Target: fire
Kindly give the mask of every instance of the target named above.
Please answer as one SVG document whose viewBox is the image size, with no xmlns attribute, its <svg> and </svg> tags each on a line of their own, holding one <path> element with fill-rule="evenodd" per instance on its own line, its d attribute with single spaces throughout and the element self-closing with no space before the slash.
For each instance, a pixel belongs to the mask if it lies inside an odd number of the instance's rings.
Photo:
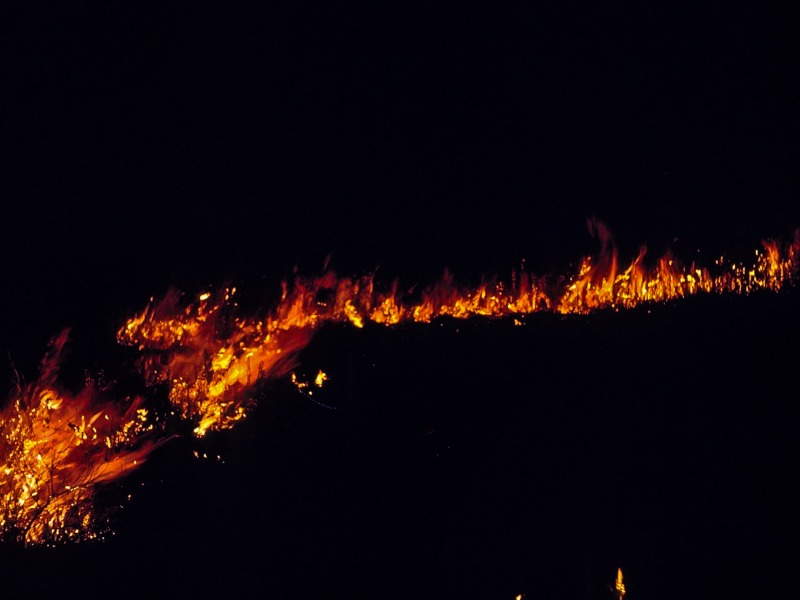
<svg viewBox="0 0 800 600">
<path fill-rule="evenodd" d="M 320 370 L 315 378 L 315 385 L 318 387 L 322 387 L 324 383 L 324 382 L 328 380 L 328 378 L 327 374 Z"/>
<path fill-rule="evenodd" d="M 541 311 L 583 315 L 595 310 L 631 308 L 644 303 L 663 302 L 700 293 L 750 293 L 757 290 L 777 291 L 796 280 L 800 266 L 800 229 L 788 244 L 765 240 L 749 265 L 718 259 L 711 268 L 682 264 L 669 253 L 648 267 L 644 246 L 630 264 L 621 264 L 610 233 L 600 222 L 589 223 L 602 245 L 598 256 L 584 258 L 573 276 L 540 278 L 520 268 L 506 281 L 492 279 L 475 286 L 458 285 L 449 273 L 419 293 L 401 290 L 397 282 L 382 290 L 372 276 L 342 277 L 329 270 L 316 277 L 298 277 L 291 283 L 283 282 L 277 304 L 265 313 L 240 316 L 234 287 L 200 294 L 190 303 L 174 290 L 127 321 L 118 332 L 118 341 L 141 351 L 138 365 L 148 385 L 166 385 L 171 403 L 183 418 L 193 422 L 195 436 L 230 428 L 249 413 L 260 381 L 289 374 L 298 390 L 309 396 L 328 381 L 328 375 L 320 370 L 311 382 L 301 382 L 293 372 L 299 352 L 309 343 L 317 329 L 328 322 L 348 323 L 360 329 L 370 323 L 391 326 L 409 322 L 428 323 L 438 318 L 511 317 L 518 325 L 522 316 Z M 154 434 L 153 420 L 141 397 L 114 400 L 106 389 L 89 379 L 77 394 L 65 391 L 56 383 L 61 357 L 69 332 L 65 331 L 54 339 L 42 362 L 39 378 L 31 384 L 18 383 L 0 414 L 0 537 L 35 545 L 99 537 L 102 525 L 95 506 L 96 491 L 138 467 L 165 438 Z M 620 599 L 624 594 L 621 569 L 616 580 Z"/>
<path fill-rule="evenodd" d="M 578 272 L 557 302 L 557 310 L 562 313 L 587 313 L 600 308 L 630 308 L 646 302 L 664 302 L 703 292 L 732 292 L 745 294 L 758 290 L 778 291 L 796 277 L 800 263 L 800 230 L 795 231 L 794 240 L 783 248 L 775 240 L 762 241 L 762 249 L 755 250 L 755 262 L 748 266 L 736 263 L 728 263 L 721 257 L 715 263 L 716 275 L 712 275 L 710 269 L 692 264 L 686 268 L 669 253 L 660 258 L 655 266 L 649 269 L 644 264 L 647 248 L 641 248 L 636 258 L 623 270 L 618 264 L 618 253 L 610 234 L 602 223 L 590 222 L 590 231 L 595 231 L 603 246 L 597 259 L 584 258 Z"/>
<path fill-rule="evenodd" d="M 623 600 L 626 592 L 625 586 L 623 580 L 623 576 L 621 568 L 618 568 L 617 574 L 615 582 L 615 595 L 618 600 Z"/>
<path fill-rule="evenodd" d="M 299 378 L 296 373 L 292 372 L 290 375 L 291 382 L 297 390 L 310 396 L 313 395 L 313 390 L 311 387 L 312 384 Z M 328 381 L 328 375 L 320 369 L 314 380 L 313 385 L 318 388 L 322 388 L 325 382 Z"/>
<path fill-rule="evenodd" d="M 764 240 L 751 264 L 729 263 L 720 257 L 711 268 L 683 264 L 669 254 L 647 267 L 645 247 L 629 265 L 622 265 L 609 231 L 601 224 L 593 221 L 589 228 L 600 239 L 601 251 L 595 258 L 584 258 L 572 277 L 538 277 L 520 268 L 506 281 L 492 279 L 475 286 L 458 285 L 450 273 L 419 293 L 401 290 L 397 282 L 381 290 L 373 276 L 341 277 L 330 271 L 315 277 L 298 277 L 282 284 L 280 296 L 273 309 L 251 316 L 240 316 L 234 287 L 200 294 L 190 303 L 174 290 L 127 321 L 118 332 L 118 341 L 141 351 L 138 366 L 148 385 L 166 385 L 170 401 L 180 416 L 192 422 L 196 436 L 233 427 L 252 407 L 259 382 L 291 373 L 294 386 L 309 397 L 329 379 L 321 370 L 311 382 L 301 382 L 293 372 L 299 352 L 306 347 L 319 327 L 330 322 L 348 323 L 360 328 L 370 323 L 389 326 L 412 322 L 427 323 L 439 318 L 510 317 L 519 325 L 524 315 L 542 311 L 581 315 L 596 310 L 630 308 L 647 302 L 662 302 L 700 293 L 748 293 L 758 290 L 778 291 L 796 279 L 800 265 L 800 230 L 788 244 Z M 116 402 L 105 389 L 89 379 L 77 395 L 65 391 L 56 383 L 60 362 L 68 331 L 57 337 L 42 362 L 39 378 L 31 384 L 18 383 L 0 417 L 0 536 L 30 544 L 80 540 L 100 536 L 102 524 L 95 506 L 96 491 L 135 469 L 166 438 L 153 435 L 153 422 L 141 396 Z M 621 598 L 625 591 L 620 570 L 617 583 Z"/>
<path fill-rule="evenodd" d="M 302 298 L 287 298 L 279 312 L 264 319 L 242 319 L 233 314 L 236 307 L 234 300 L 235 287 L 216 294 L 203 293 L 196 304 L 181 308 L 179 294 L 172 292 L 159 302 L 153 303 L 140 315 L 130 320 L 119 333 L 119 340 L 152 352 L 143 357 L 140 367 L 149 384 L 168 383 L 170 402 L 178 408 L 182 417 L 196 423 L 194 433 L 201 437 L 209 430 L 229 428 L 246 415 L 254 385 L 262 379 L 284 375 L 294 366 L 293 357 L 308 343 L 317 318 L 302 302 Z"/>
<path fill-rule="evenodd" d="M 53 342 L 42 362 L 39 380 L 27 385 L 18 384 L 7 405 L 0 413 L 0 535 L 29 544 L 50 544 L 70 540 L 77 541 L 97 537 L 102 532 L 93 499 L 99 486 L 115 481 L 140 465 L 159 442 L 149 438 L 154 427 L 141 397 L 114 402 L 93 381 L 88 381 L 80 392 L 74 395 L 59 389 L 56 383 L 62 350 L 67 340 L 68 332 L 64 331 Z"/>
<path fill-rule="evenodd" d="M 308 344 L 317 328 L 328 322 L 347 322 L 361 329 L 368 321 L 389 326 L 407 322 L 428 322 L 441 317 L 515 317 L 542 311 L 581 315 L 599 309 L 631 308 L 646 302 L 663 302 L 700 293 L 749 293 L 758 289 L 777 291 L 796 277 L 800 258 L 800 229 L 788 245 L 765 240 L 750 266 L 718 260 L 712 269 L 694 265 L 684 266 L 668 252 L 652 266 L 645 265 L 646 248 L 642 247 L 633 262 L 622 267 L 611 235 L 603 224 L 592 220 L 589 230 L 599 238 L 602 247 L 597 257 L 583 259 L 575 275 L 557 278 L 538 277 L 522 269 L 514 272 L 508 282 L 492 280 L 473 287 L 458 286 L 450 272 L 411 301 L 395 281 L 385 292 L 379 289 L 372 274 L 361 277 L 341 277 L 330 271 L 311 278 L 297 277 L 292 284 L 284 282 L 277 306 L 264 315 L 243 317 L 236 314 L 235 288 L 199 295 L 194 303 L 183 303 L 178 292 L 171 292 L 161 301 L 152 301 L 142 312 L 129 320 L 118 332 L 118 341 L 145 352 L 139 366 L 150 384 L 168 384 L 170 400 L 184 417 L 196 423 L 195 434 L 201 436 L 210 430 L 229 429 L 252 408 L 255 385 L 266 378 L 283 376 L 292 370 L 298 353 Z"/>
<path fill-rule="evenodd" d="M 183 417 L 195 423 L 194 433 L 200 437 L 210 430 L 227 429 L 244 417 L 253 403 L 254 387 L 266 378 L 284 376 L 294 367 L 296 354 L 307 345 L 317 328 L 327 322 L 346 322 L 360 328 L 368 321 L 388 325 L 409 321 L 426 322 L 441 316 L 464 318 L 472 315 L 495 316 L 531 312 L 551 307 L 537 279 L 522 272 L 510 287 L 501 283 L 485 284 L 473 290 L 458 290 L 449 274 L 425 292 L 422 301 L 416 304 L 404 304 L 396 283 L 388 293 L 377 291 L 372 275 L 357 278 L 339 277 L 332 271 L 313 278 L 297 278 L 291 286 L 284 282 L 278 306 L 266 315 L 246 318 L 236 315 L 235 287 L 214 294 L 202 293 L 193 304 L 183 305 L 179 293 L 171 291 L 160 301 L 151 301 L 144 311 L 130 319 L 118 332 L 118 341 L 145 352 L 139 364 L 148 384 L 168 384 L 170 400 Z M 321 386 L 326 377 L 324 373 L 317 376 L 316 385 Z"/>
</svg>

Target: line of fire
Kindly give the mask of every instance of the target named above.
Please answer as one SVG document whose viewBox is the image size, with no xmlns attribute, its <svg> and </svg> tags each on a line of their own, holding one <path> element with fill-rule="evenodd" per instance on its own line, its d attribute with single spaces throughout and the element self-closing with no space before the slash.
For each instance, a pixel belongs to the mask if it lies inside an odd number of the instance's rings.
<svg viewBox="0 0 800 600">
<path fill-rule="evenodd" d="M 449 273 L 422 291 L 403 292 L 397 282 L 382 290 L 374 276 L 344 277 L 329 271 L 314 277 L 298 277 L 282 284 L 280 299 L 272 309 L 250 316 L 240 316 L 235 287 L 200 294 L 191 302 L 175 290 L 149 304 L 120 327 L 117 341 L 138 351 L 138 373 L 148 386 L 166 386 L 172 410 L 191 423 L 196 436 L 231 428 L 254 408 L 256 386 L 267 379 L 291 375 L 297 388 L 309 388 L 293 374 L 297 357 L 320 327 L 331 322 L 349 323 L 361 329 L 367 322 L 388 326 L 410 323 L 428 323 L 444 317 L 459 319 L 474 317 L 514 319 L 519 325 L 523 316 L 543 312 L 582 316 L 598 310 L 622 310 L 649 303 L 668 302 L 700 294 L 747 294 L 760 290 L 778 292 L 796 280 L 800 263 L 800 229 L 789 242 L 763 241 L 749 264 L 718 259 L 710 266 L 683 264 L 669 253 L 649 265 L 644 247 L 628 265 L 621 264 L 611 236 L 601 223 L 592 224 L 602 247 L 597 256 L 584 258 L 571 276 L 540 277 L 521 269 L 513 272 L 509 280 L 490 280 L 473 287 L 460 286 Z M 96 502 L 96 491 L 118 481 L 144 462 L 152 451 L 174 435 L 142 396 L 129 396 L 91 379 L 76 393 L 62 389 L 57 378 L 61 354 L 68 337 L 66 331 L 54 339 L 34 383 L 16 385 L 0 415 L 0 534 L 5 540 L 30 545 L 51 544 L 100 538 L 107 530 L 107 510 Z M 620 599 L 624 593 L 620 572 L 616 590 Z M 321 371 L 313 385 L 321 386 L 326 376 Z"/>
</svg>

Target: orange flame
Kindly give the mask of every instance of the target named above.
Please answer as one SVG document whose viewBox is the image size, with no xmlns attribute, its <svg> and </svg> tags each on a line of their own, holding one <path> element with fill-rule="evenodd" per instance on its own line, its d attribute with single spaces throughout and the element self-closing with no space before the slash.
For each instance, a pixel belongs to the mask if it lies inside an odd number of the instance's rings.
<svg viewBox="0 0 800 600">
<path fill-rule="evenodd" d="M 630 308 L 646 302 L 662 302 L 702 292 L 746 294 L 756 290 L 776 291 L 796 279 L 800 265 L 800 229 L 788 245 L 764 240 L 751 265 L 728 263 L 720 257 L 715 263 L 714 276 L 708 268 L 684 267 L 668 253 L 652 267 L 645 267 L 645 247 L 627 267 L 621 268 L 611 234 L 600 222 L 589 223 L 601 242 L 599 256 L 583 259 L 575 276 L 555 280 L 537 277 L 523 270 L 512 273 L 510 282 L 492 280 L 471 288 L 457 285 L 449 272 L 411 301 L 396 282 L 386 291 L 377 290 L 373 274 L 354 279 L 327 272 L 314 278 L 296 278 L 292 284 L 283 283 L 279 303 L 264 316 L 242 317 L 236 314 L 235 288 L 200 295 L 196 302 L 186 305 L 174 290 L 159 302 L 153 301 L 119 330 L 117 339 L 144 352 L 138 364 L 149 384 L 167 384 L 170 400 L 184 418 L 193 421 L 197 437 L 210 430 L 230 428 L 252 408 L 255 386 L 266 378 L 283 376 L 292 370 L 298 353 L 308 344 L 317 328 L 327 322 L 346 322 L 362 328 L 368 321 L 389 326 L 405 322 L 428 322 L 441 317 L 514 317 L 541 311 L 584 314 L 602 308 Z M 93 501 L 99 486 L 115 481 L 142 463 L 152 450 L 166 440 L 150 437 L 153 428 L 141 397 L 115 402 L 90 379 L 78 394 L 66 393 L 56 385 L 62 350 L 67 340 L 67 330 L 57 337 L 43 360 L 38 381 L 28 385 L 18 384 L 0 415 L 0 536 L 34 544 L 93 538 L 102 534 Z M 328 376 L 320 370 L 314 385 L 321 387 Z M 309 385 L 294 381 L 300 390 Z"/>
<path fill-rule="evenodd" d="M 716 261 L 717 276 L 694 264 L 685 268 L 668 253 L 649 269 L 644 265 L 645 247 L 625 269 L 619 266 L 617 250 L 606 226 L 593 220 L 589 228 L 602 242 L 598 257 L 582 259 L 578 272 L 560 285 L 522 270 L 512 273 L 510 284 L 493 280 L 473 288 L 458 286 L 447 271 L 438 282 L 423 291 L 418 302 L 407 302 L 396 281 L 386 292 L 376 289 L 373 274 L 358 278 L 340 277 L 330 271 L 313 278 L 296 278 L 291 286 L 284 281 L 279 304 L 265 317 L 242 318 L 235 315 L 234 288 L 215 294 L 203 293 L 194 304 L 183 307 L 177 292 L 170 292 L 162 301 L 151 301 L 144 311 L 130 319 L 118 332 L 119 341 L 147 352 L 139 364 L 149 383 L 168 383 L 170 400 L 186 418 L 196 422 L 195 434 L 202 436 L 209 430 L 228 428 L 245 416 L 252 403 L 253 387 L 264 378 L 284 375 L 291 370 L 298 352 L 309 342 L 316 328 L 328 321 L 348 322 L 360 328 L 369 321 L 389 326 L 405 322 L 428 322 L 439 317 L 466 318 L 473 316 L 496 317 L 517 316 L 542 311 L 556 311 L 563 314 L 583 314 L 600 308 L 630 308 L 646 302 L 662 302 L 703 292 L 725 292 L 746 293 L 760 289 L 777 291 L 797 275 L 800 253 L 800 229 L 795 234 L 794 241 L 784 247 L 773 241 L 764 241 L 752 266 Z"/>
<path fill-rule="evenodd" d="M 26 385 L 18 384 L 11 396 L 9 404 L 0 412 L 0 535 L 29 544 L 51 544 L 68 540 L 77 541 L 98 537 L 102 532 L 93 501 L 98 486 L 115 481 L 140 465 L 159 442 L 145 439 L 152 428 L 141 396 L 118 403 L 107 399 L 91 380 L 75 396 L 57 388 L 56 381 L 62 352 L 69 332 L 64 330 L 53 342 L 42 362 L 40 376 L 36 382 Z"/>
<path fill-rule="evenodd" d="M 140 366 L 149 384 L 165 383 L 169 384 L 169 400 L 180 410 L 181 416 L 196 423 L 195 434 L 202 437 L 209 429 L 226 429 L 244 417 L 251 400 L 252 388 L 258 381 L 268 377 L 285 375 L 294 365 L 292 357 L 309 342 L 315 322 L 314 314 L 300 303 L 300 298 L 287 299 L 279 313 L 264 320 L 235 318 L 231 314 L 236 306 L 232 299 L 236 288 L 223 290 L 220 294 L 202 294 L 196 304 L 181 309 L 179 295 L 173 290 L 161 302 L 153 303 L 140 315 L 128 321 L 117 336 L 123 342 L 157 352 L 143 356 Z"/>
<path fill-rule="evenodd" d="M 590 231 L 596 229 L 602 245 L 599 257 L 595 260 L 584 257 L 578 274 L 571 281 L 556 304 L 560 313 L 587 313 L 598 308 L 630 308 L 646 302 L 662 302 L 693 295 L 699 292 L 732 292 L 745 294 L 758 290 L 778 291 L 796 277 L 800 263 L 800 230 L 795 231 L 794 240 L 783 248 L 777 241 L 767 240 L 762 242 L 762 249 L 755 251 L 756 262 L 749 266 L 736 263 L 728 263 L 722 258 L 718 259 L 715 266 L 719 274 L 712 276 L 708 268 L 701 268 L 692 263 L 688 268 L 684 267 L 668 251 L 653 268 L 647 269 L 644 264 L 646 247 L 641 247 L 638 256 L 623 270 L 619 270 L 617 250 L 609 233 L 602 223 L 590 222 Z"/>
</svg>

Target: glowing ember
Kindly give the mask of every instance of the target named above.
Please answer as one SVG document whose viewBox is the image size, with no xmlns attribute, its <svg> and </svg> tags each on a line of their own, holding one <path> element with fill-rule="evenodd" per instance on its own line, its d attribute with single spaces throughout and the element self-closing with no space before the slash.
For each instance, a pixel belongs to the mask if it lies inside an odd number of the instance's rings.
<svg viewBox="0 0 800 600">
<path fill-rule="evenodd" d="M 53 341 L 51 349 L 42 361 L 39 379 L 30 385 L 18 385 L 0 416 L 0 535 L 29 544 L 49 544 L 69 540 L 77 541 L 97 537 L 103 528 L 94 506 L 94 496 L 99 486 L 116 480 L 141 464 L 158 442 L 145 439 L 154 426 L 148 422 L 148 412 L 139 396 L 122 402 L 111 400 L 90 380 L 76 396 L 59 389 L 56 384 L 60 356 L 67 339 L 66 331 Z"/>
<path fill-rule="evenodd" d="M 309 396 L 313 396 L 313 390 L 310 383 L 299 379 L 296 373 L 292 372 L 290 376 L 291 381 L 297 390 Z M 318 388 L 321 388 L 328 379 L 327 374 L 320 370 L 314 380 L 313 385 Z"/>
<path fill-rule="evenodd" d="M 262 379 L 289 373 L 298 352 L 307 345 L 317 327 L 329 321 L 350 323 L 360 328 L 369 321 L 390 326 L 405 322 L 427 322 L 445 316 L 454 318 L 519 316 L 541 311 L 556 311 L 563 314 L 584 313 L 603 308 L 630 308 L 646 302 L 662 302 L 700 293 L 749 293 L 758 289 L 777 291 L 796 276 L 800 259 L 800 230 L 788 246 L 765 240 L 755 254 L 755 262 L 749 266 L 717 260 L 712 271 L 692 264 L 686 268 L 668 253 L 652 267 L 645 266 L 645 247 L 627 267 L 621 267 L 611 235 L 602 223 L 591 221 L 589 230 L 601 240 L 601 251 L 597 257 L 583 259 L 575 276 L 548 280 L 521 270 L 513 273 L 510 282 L 494 281 L 470 288 L 457 285 L 447 271 L 437 283 L 423 291 L 418 301 L 407 301 L 396 282 L 386 292 L 376 289 L 373 274 L 358 278 L 340 277 L 331 271 L 315 278 L 298 278 L 290 285 L 284 282 L 279 303 L 266 317 L 237 317 L 233 288 L 214 294 L 202 293 L 195 303 L 184 305 L 176 292 L 170 292 L 162 301 L 152 301 L 143 312 L 129 320 L 117 334 L 120 342 L 146 352 L 139 364 L 149 384 L 164 383 L 169 386 L 169 398 L 182 415 L 196 424 L 195 433 L 201 437 L 208 430 L 228 428 L 245 416 L 253 401 L 254 386 Z"/>
</svg>

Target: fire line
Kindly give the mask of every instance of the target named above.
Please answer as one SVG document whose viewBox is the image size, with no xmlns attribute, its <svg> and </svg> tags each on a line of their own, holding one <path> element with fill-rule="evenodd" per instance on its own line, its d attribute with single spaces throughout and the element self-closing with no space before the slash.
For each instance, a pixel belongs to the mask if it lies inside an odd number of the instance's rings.
<svg viewBox="0 0 800 600">
<path fill-rule="evenodd" d="M 646 303 L 665 302 L 702 293 L 746 294 L 758 290 L 778 291 L 796 280 L 800 261 L 800 229 L 787 244 L 766 240 L 756 252 L 754 261 L 747 265 L 718 259 L 711 268 L 691 264 L 685 267 L 669 253 L 648 268 L 644 246 L 630 265 L 621 265 L 610 233 L 601 223 L 592 221 L 591 228 L 602 244 L 599 255 L 582 259 L 574 275 L 558 278 L 540 277 L 521 269 L 513 272 L 509 281 L 491 280 L 474 287 L 459 286 L 448 272 L 412 300 L 395 281 L 386 291 L 379 288 L 373 274 L 355 278 L 339 276 L 330 270 L 316 277 L 298 277 L 290 284 L 284 281 L 277 306 L 257 316 L 239 316 L 234 287 L 201 294 L 189 304 L 174 290 L 129 319 L 118 331 L 118 342 L 139 350 L 138 368 L 147 385 L 167 384 L 169 400 L 181 417 L 193 423 L 195 436 L 202 437 L 209 431 L 230 429 L 253 408 L 257 383 L 292 373 L 298 355 L 324 323 L 341 322 L 360 328 L 369 322 L 389 326 L 405 323 L 429 323 L 437 318 L 514 317 L 540 312 L 581 315 L 602 309 L 622 310 Z M 18 384 L 0 413 L 0 537 L 30 544 L 50 544 L 102 537 L 103 524 L 94 500 L 98 489 L 127 475 L 169 438 L 140 396 L 120 398 L 90 379 L 76 395 L 61 389 L 57 380 L 59 366 L 68 331 L 55 338 L 41 365 L 39 378 L 29 385 Z M 320 370 L 313 384 L 320 388 L 328 377 Z M 310 396 L 309 384 L 294 379 L 295 386 Z"/>
<path fill-rule="evenodd" d="M 599 256 L 583 258 L 575 275 L 550 280 L 521 270 L 513 272 L 509 282 L 492 280 L 471 288 L 458 285 L 450 273 L 423 291 L 421 299 L 407 302 L 396 281 L 385 292 L 379 289 L 372 274 L 358 278 L 337 276 L 332 270 L 311 278 L 298 277 L 290 284 L 284 282 L 278 305 L 264 316 L 241 317 L 236 314 L 235 288 L 201 294 L 194 303 L 184 304 L 174 290 L 161 300 L 152 300 L 142 312 L 128 320 L 118 333 L 118 341 L 142 351 L 139 367 L 148 384 L 168 384 L 170 400 L 183 416 L 196 424 L 195 435 L 202 436 L 209 430 L 228 429 L 245 416 L 252 405 L 253 386 L 265 378 L 283 376 L 292 370 L 297 353 L 307 345 L 318 328 L 328 322 L 345 322 L 361 329 L 368 322 L 391 326 L 407 322 L 428 323 L 437 318 L 514 317 L 545 311 L 567 314 L 587 314 L 598 309 L 628 309 L 645 303 L 664 302 L 702 293 L 729 293 L 746 294 L 758 290 L 778 291 L 796 277 L 800 255 L 800 229 L 788 245 L 765 240 L 750 266 L 718 259 L 713 270 L 693 264 L 685 267 L 669 253 L 648 268 L 645 264 L 645 247 L 629 265 L 621 267 L 611 235 L 602 223 L 590 222 L 602 245 Z"/>
</svg>

